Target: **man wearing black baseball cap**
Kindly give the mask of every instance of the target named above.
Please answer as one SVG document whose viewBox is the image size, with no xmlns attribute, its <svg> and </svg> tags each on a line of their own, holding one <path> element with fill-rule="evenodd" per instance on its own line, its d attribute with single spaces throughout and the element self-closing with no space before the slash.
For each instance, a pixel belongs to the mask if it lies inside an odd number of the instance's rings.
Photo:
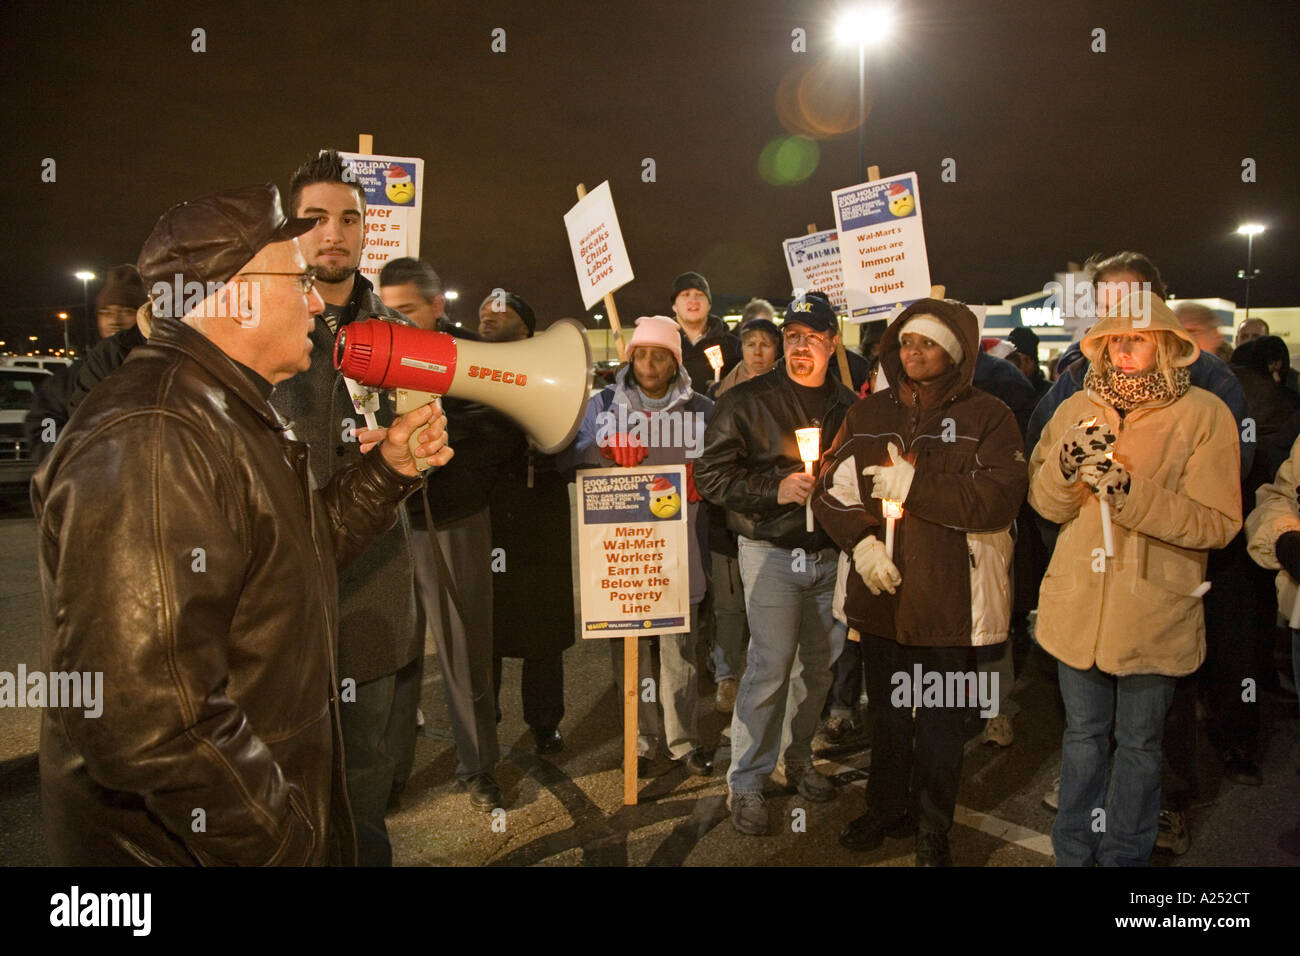
<svg viewBox="0 0 1300 956">
<path fill-rule="evenodd" d="M 360 438 L 369 453 L 317 491 L 308 473 L 308 451 L 267 403 L 273 387 L 309 365 L 312 315 L 323 307 L 295 238 L 314 226 L 312 220 L 285 220 L 276 187 L 266 184 L 204 197 L 172 208 L 158 221 L 137 262 L 146 286 L 155 294 L 151 338 L 87 396 L 33 482 L 33 505 L 40 529 L 43 630 L 42 659 L 52 671 L 102 674 L 100 712 L 56 701 L 43 712 L 40 762 L 45 841 L 53 862 L 63 865 L 298 865 L 355 861 L 355 837 L 343 790 L 335 648 L 338 624 L 337 571 L 393 520 L 399 500 L 421 485 L 407 439 L 419 429 L 418 455 L 439 466 L 450 460 L 443 418 L 428 405 Z M 125 496 L 104 497 L 104 489 L 130 489 Z"/>
<path fill-rule="evenodd" d="M 805 508 L 816 479 L 805 473 L 796 430 L 819 428 L 818 453 L 828 449 L 855 398 L 853 392 L 826 375 L 838 338 L 838 319 L 826 296 L 814 291 L 791 302 L 782 325 L 785 359 L 771 371 L 733 387 L 718 400 L 694 474 L 701 496 L 727 510 L 727 526 L 738 534 L 739 563 L 751 636 L 747 667 L 739 684 L 731 725 L 732 756 L 728 779 L 733 827 L 746 835 L 766 835 L 770 823 L 761 790 L 783 755 L 786 777 L 807 800 L 828 801 L 835 797 L 833 784 L 812 767 L 811 743 L 831 681 L 833 617 L 831 608 L 840 551 L 820 527 L 808 533 Z M 790 673 L 797 655 L 807 690 L 791 720 L 792 740 L 782 756 L 780 749 Z"/>
</svg>

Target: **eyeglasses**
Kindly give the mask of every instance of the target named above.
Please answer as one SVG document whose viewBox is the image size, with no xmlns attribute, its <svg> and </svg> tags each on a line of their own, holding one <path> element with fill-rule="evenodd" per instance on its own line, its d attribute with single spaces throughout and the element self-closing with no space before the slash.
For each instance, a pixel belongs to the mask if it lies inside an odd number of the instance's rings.
<svg viewBox="0 0 1300 956">
<path fill-rule="evenodd" d="M 792 348 L 802 345 L 816 345 L 825 346 L 830 342 L 829 338 L 821 334 L 812 332 L 806 333 L 788 332 L 784 334 L 784 341 L 787 347 Z"/>
<path fill-rule="evenodd" d="M 245 276 L 288 276 L 296 278 L 300 294 L 307 295 L 311 293 L 318 278 L 315 268 L 310 268 L 305 272 L 249 272 L 239 273 L 234 277 Z"/>
</svg>

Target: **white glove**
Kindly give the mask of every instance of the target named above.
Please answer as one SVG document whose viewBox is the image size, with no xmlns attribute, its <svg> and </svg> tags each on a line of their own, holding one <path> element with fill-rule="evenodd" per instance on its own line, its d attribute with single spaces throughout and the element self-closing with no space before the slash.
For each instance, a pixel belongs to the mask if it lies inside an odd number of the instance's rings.
<svg viewBox="0 0 1300 956">
<path fill-rule="evenodd" d="M 904 458 L 895 444 L 890 442 L 887 447 L 891 462 L 888 466 L 883 465 L 869 466 L 863 469 L 863 474 L 873 476 L 872 498 L 889 499 L 903 503 L 906 499 L 915 474 L 915 467 Z"/>
<path fill-rule="evenodd" d="M 901 575 L 894 563 L 887 555 L 884 544 L 877 538 L 869 535 L 861 540 L 854 548 L 853 555 L 855 569 L 873 595 L 879 595 L 882 590 L 895 595 L 897 587 L 901 584 Z"/>
</svg>

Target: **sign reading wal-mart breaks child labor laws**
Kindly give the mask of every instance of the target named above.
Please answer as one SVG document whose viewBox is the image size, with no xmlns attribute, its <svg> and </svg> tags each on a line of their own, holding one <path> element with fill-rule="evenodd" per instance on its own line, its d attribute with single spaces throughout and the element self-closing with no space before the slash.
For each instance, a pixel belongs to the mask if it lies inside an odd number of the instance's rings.
<svg viewBox="0 0 1300 956">
<path fill-rule="evenodd" d="M 861 322 L 884 317 L 898 304 L 906 305 L 930 294 L 930 281 L 916 173 L 911 172 L 900 175 L 834 191 L 832 197 L 840 242 L 843 276 L 850 321 Z"/>
<path fill-rule="evenodd" d="M 825 292 L 837 312 L 844 313 L 847 305 L 845 297 L 838 235 L 835 230 L 827 230 L 785 240 L 783 246 L 792 289 Z"/>
<path fill-rule="evenodd" d="M 359 269 L 377 288 L 379 272 L 389 260 L 406 256 L 419 257 L 424 160 L 416 158 L 341 153 L 344 160 L 349 161 L 366 196 L 365 247 Z"/>
<path fill-rule="evenodd" d="M 587 470 L 577 472 L 579 563 L 583 636 L 588 638 L 677 633 L 689 630 L 689 576 L 687 507 L 685 499 L 685 467 L 679 464 L 653 467 Z"/>
<path fill-rule="evenodd" d="M 632 280 L 634 275 L 621 233 L 608 181 L 604 181 L 563 215 L 585 309 L 591 309 L 594 304 Z"/>
</svg>

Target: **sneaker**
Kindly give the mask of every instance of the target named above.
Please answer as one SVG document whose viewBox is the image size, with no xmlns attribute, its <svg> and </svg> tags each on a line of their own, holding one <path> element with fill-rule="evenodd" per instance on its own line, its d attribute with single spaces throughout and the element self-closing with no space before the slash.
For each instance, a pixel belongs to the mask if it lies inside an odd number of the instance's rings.
<svg viewBox="0 0 1300 956">
<path fill-rule="evenodd" d="M 715 706 L 718 713 L 729 714 L 733 712 L 738 689 L 738 680 L 734 678 L 724 678 L 718 684 L 715 699 Z"/>
<path fill-rule="evenodd" d="M 917 826 L 914 818 L 910 813 L 906 813 L 900 818 L 890 821 L 885 820 L 881 815 L 871 810 L 850 822 L 841 832 L 838 837 L 838 843 L 847 849 L 855 851 L 866 851 L 878 848 L 884 841 L 885 837 L 900 838 L 916 834 Z"/>
<path fill-rule="evenodd" d="M 946 834 L 925 831 L 918 835 L 915 848 L 916 866 L 921 867 L 949 867 L 953 866 L 948 840 Z"/>
<path fill-rule="evenodd" d="M 730 810 L 733 827 L 742 834 L 757 836 L 767 835 L 769 826 L 769 815 L 761 793 L 752 791 L 733 792 L 729 795 L 728 804 Z"/>
<path fill-rule="evenodd" d="M 993 744 L 1001 748 L 1009 747 L 1014 741 L 1014 732 L 1011 716 L 1004 714 L 999 714 L 989 718 L 985 726 L 981 740 L 984 744 Z"/>
<path fill-rule="evenodd" d="M 801 767 L 787 767 L 785 774 L 787 784 L 794 785 L 798 793 L 811 801 L 822 803 L 832 801 L 836 794 L 834 783 L 827 777 L 815 769 L 810 763 Z"/>
<path fill-rule="evenodd" d="M 1190 835 L 1186 828 L 1182 812 L 1162 809 L 1159 814 L 1159 828 L 1155 846 L 1179 856 L 1184 854 L 1190 849 Z"/>
<path fill-rule="evenodd" d="M 1061 777 L 1057 776 L 1054 780 L 1050 789 L 1042 796 L 1042 804 L 1048 809 L 1054 812 L 1058 810 Z"/>
</svg>

